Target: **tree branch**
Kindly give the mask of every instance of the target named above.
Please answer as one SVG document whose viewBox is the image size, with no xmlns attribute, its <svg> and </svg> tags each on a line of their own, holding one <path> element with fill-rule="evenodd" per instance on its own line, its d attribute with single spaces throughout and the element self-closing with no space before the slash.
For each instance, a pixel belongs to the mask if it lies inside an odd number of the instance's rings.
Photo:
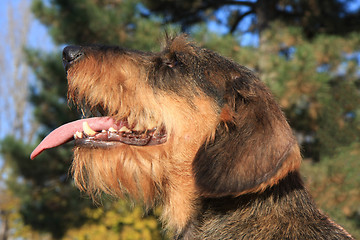
<svg viewBox="0 0 360 240">
<path fill-rule="evenodd" d="M 239 14 L 236 19 L 234 23 L 232 25 L 230 29 L 230 32 L 231 34 L 236 30 L 239 23 L 243 18 L 251 14 L 255 13 L 255 12 L 252 8 L 252 10 L 246 12 L 242 14 Z"/>
<path fill-rule="evenodd" d="M 230 1 L 221 1 L 221 5 L 242 5 L 247 6 L 252 8 L 255 7 L 256 3 L 257 2 L 241 1 L 234 1 L 228 0 Z"/>
</svg>

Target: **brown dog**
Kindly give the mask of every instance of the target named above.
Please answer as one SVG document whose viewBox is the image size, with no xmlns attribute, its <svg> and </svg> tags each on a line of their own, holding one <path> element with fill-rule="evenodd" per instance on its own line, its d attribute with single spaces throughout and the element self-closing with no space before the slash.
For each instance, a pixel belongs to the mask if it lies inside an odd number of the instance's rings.
<svg viewBox="0 0 360 240">
<path fill-rule="evenodd" d="M 196 46 L 182 35 L 168 40 L 163 52 L 155 53 L 128 50 L 117 47 L 95 46 L 80 47 L 72 46 L 64 48 L 63 57 L 69 83 L 68 96 L 83 109 L 89 110 L 100 117 L 85 119 L 64 125 L 51 133 L 32 153 L 32 159 L 45 149 L 57 146 L 75 137 L 74 159 L 72 169 L 76 185 L 93 196 L 101 192 L 119 196 L 128 195 L 150 207 L 159 204 L 163 206 L 162 221 L 177 234 L 174 239 L 353 239 L 348 233 L 317 210 L 302 182 L 298 172 L 301 158 L 298 145 L 282 112 L 267 88 L 251 71 L 213 52 Z"/>
</svg>

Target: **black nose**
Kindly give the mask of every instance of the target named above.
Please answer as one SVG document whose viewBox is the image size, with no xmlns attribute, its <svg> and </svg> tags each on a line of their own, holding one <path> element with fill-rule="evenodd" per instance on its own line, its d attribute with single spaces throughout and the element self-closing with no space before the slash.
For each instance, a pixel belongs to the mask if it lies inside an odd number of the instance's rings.
<svg viewBox="0 0 360 240">
<path fill-rule="evenodd" d="M 70 66 L 77 60 L 81 58 L 82 55 L 83 57 L 82 47 L 78 46 L 68 46 L 64 48 L 63 53 L 63 64 L 66 71 L 67 71 Z"/>
</svg>

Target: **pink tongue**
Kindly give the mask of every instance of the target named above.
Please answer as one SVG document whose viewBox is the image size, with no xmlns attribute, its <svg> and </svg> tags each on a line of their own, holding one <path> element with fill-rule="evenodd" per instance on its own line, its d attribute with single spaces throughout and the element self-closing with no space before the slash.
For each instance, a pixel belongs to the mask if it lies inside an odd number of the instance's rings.
<svg viewBox="0 0 360 240">
<path fill-rule="evenodd" d="M 63 125 L 54 130 L 42 140 L 42 141 L 33 151 L 30 156 L 31 159 L 33 159 L 37 156 L 43 151 L 47 149 L 59 146 L 71 140 L 72 140 L 73 136 L 77 131 L 82 132 L 83 128 L 83 122 L 87 122 L 91 128 L 95 131 L 100 131 L 104 129 L 108 129 L 111 127 L 118 128 L 119 124 L 113 119 L 109 117 L 95 117 L 91 118 L 83 119 L 71 122 Z"/>
</svg>

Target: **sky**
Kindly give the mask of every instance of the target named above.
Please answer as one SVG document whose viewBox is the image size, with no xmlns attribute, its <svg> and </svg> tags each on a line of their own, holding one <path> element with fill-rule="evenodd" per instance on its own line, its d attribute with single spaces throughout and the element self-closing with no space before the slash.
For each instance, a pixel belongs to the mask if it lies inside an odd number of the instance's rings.
<svg viewBox="0 0 360 240">
<path fill-rule="evenodd" d="M 11 50 L 11 43 L 9 37 L 10 34 L 14 37 L 15 47 L 19 50 L 23 47 L 18 44 L 21 34 L 21 29 L 23 22 L 21 22 L 21 14 L 23 14 L 22 9 L 27 8 L 28 12 L 31 0 L 2 0 L 0 7 L 0 38 L 3 43 L 0 47 L 0 51 L 3 53 L 0 63 L 2 73 L 0 77 L 0 84 L 2 85 L 0 89 L 0 108 L 6 108 L 11 105 L 11 101 L 9 101 L 7 85 L 11 79 L 15 63 L 14 62 L 14 54 Z M 48 52 L 54 50 L 54 45 L 47 33 L 47 28 L 33 17 L 28 20 L 30 26 L 26 41 L 26 46 L 43 50 Z M 12 118 L 12 112 L 0 111 L 0 139 L 7 135 L 11 130 L 10 126 Z M 14 17 L 16 20 L 14 25 L 14 29 L 9 30 L 9 9 L 13 9 Z M 34 76 L 31 75 L 29 82 L 34 81 Z"/>
<path fill-rule="evenodd" d="M 31 26 L 29 35 L 28 42 L 31 47 L 37 47 L 46 50 L 51 50 L 54 46 L 51 41 L 51 38 L 48 36 L 46 27 L 40 23 L 40 22 L 33 18 L 31 20 Z M 0 19 L 1 33 L 2 33 L 7 29 L 8 17 L 8 9 L 9 5 L 13 6 L 14 8 L 19 7 L 19 3 L 24 3 L 29 6 L 31 4 L 31 0 L 1 0 L 0 9 Z"/>
</svg>

